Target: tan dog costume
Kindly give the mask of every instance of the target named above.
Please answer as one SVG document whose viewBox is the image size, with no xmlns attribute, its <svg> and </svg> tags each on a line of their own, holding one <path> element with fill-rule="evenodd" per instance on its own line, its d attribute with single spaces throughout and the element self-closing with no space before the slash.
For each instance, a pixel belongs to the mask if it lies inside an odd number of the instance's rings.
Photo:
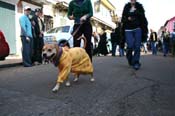
<svg viewBox="0 0 175 116">
<path fill-rule="evenodd" d="M 55 92 L 59 90 L 60 84 L 64 82 L 65 80 L 67 86 L 70 86 L 70 83 L 68 79 L 69 73 L 71 72 L 75 74 L 75 78 L 74 81 L 78 81 L 78 78 L 80 74 L 90 74 L 91 76 L 91 77 L 90 81 L 94 81 L 93 74 L 93 66 L 90 59 L 88 55 L 84 49 L 79 47 L 71 48 L 70 49 L 66 47 L 59 47 L 58 45 L 54 44 L 48 44 L 44 45 L 42 54 L 44 58 L 49 60 L 59 69 L 59 73 L 56 86 L 51 90 L 54 92 Z"/>
<path fill-rule="evenodd" d="M 59 65 L 58 66 L 60 71 L 59 74 L 57 82 L 59 83 L 63 83 L 63 81 L 65 81 L 68 77 L 69 73 L 71 72 L 78 75 L 81 74 L 93 74 L 93 67 L 90 59 L 88 55 L 84 49 L 83 48 L 75 47 L 76 48 L 66 49 L 62 48 L 63 50 L 59 63 Z"/>
</svg>

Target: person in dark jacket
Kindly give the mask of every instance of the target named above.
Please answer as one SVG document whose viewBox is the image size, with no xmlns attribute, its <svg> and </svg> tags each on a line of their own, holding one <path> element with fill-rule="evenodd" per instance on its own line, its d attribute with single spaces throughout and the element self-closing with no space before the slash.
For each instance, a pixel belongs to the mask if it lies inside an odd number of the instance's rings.
<svg viewBox="0 0 175 116">
<path fill-rule="evenodd" d="M 116 48 L 118 44 L 117 38 L 118 40 L 117 35 L 117 33 L 116 35 L 115 29 L 113 29 L 110 36 L 111 36 L 111 40 L 112 48 L 112 56 L 116 56 L 115 52 L 116 54 Z"/>
<path fill-rule="evenodd" d="M 92 49 L 91 44 L 92 30 L 92 26 L 90 22 L 90 19 L 93 15 L 93 11 L 92 7 L 91 0 L 73 0 L 69 3 L 68 12 L 68 17 L 70 20 L 74 20 L 73 34 L 75 32 L 76 32 L 76 33 L 77 34 L 73 35 L 74 37 L 74 47 L 80 47 L 80 44 L 81 40 L 77 40 L 77 38 L 78 38 L 83 34 L 87 40 L 86 51 L 88 54 L 92 62 Z M 77 32 L 75 31 L 78 29 L 78 31 Z"/>
<path fill-rule="evenodd" d="M 108 53 L 107 46 L 107 36 L 105 30 L 106 29 L 102 29 L 103 31 L 100 35 L 100 40 L 98 46 L 97 50 L 98 48 L 98 53 L 104 55 L 105 57 Z"/>
<path fill-rule="evenodd" d="M 163 51 L 164 57 L 166 57 L 169 51 L 170 41 L 170 34 L 165 27 L 162 32 L 161 38 L 162 36 L 163 40 Z"/>
<path fill-rule="evenodd" d="M 150 32 L 150 39 L 152 52 L 153 55 L 157 55 L 157 50 L 156 46 L 157 38 L 157 33 L 155 32 L 151 29 L 150 30 L 151 34 Z"/>
<path fill-rule="evenodd" d="M 147 38 L 148 30 L 147 26 L 148 24 L 147 20 L 145 16 L 145 12 L 143 7 L 142 4 L 141 4 L 135 0 L 130 0 L 130 2 L 125 5 L 123 10 L 121 22 L 123 27 L 122 28 L 124 32 L 123 33 L 126 40 L 127 46 L 127 54 L 126 54 L 129 65 L 132 65 L 135 70 L 138 70 L 140 67 L 141 66 L 140 61 L 140 52 L 141 42 L 146 40 Z M 133 56 L 133 52 L 132 54 L 133 50 L 134 51 L 134 55 Z"/>
<path fill-rule="evenodd" d="M 121 43 L 121 35 L 120 37 L 121 33 L 121 24 L 119 23 L 117 23 L 117 28 L 116 26 L 115 30 L 112 31 L 111 36 L 112 50 L 112 56 L 115 56 L 116 51 L 116 47 L 119 46 L 119 52 L 120 56 L 123 56 L 124 55 L 123 51 L 124 52 L 122 47 L 120 43 Z"/>
<path fill-rule="evenodd" d="M 45 28 L 43 20 L 41 18 L 42 13 L 41 9 L 37 8 L 36 10 L 35 8 L 35 14 L 32 19 L 32 24 L 34 25 L 34 29 L 32 29 L 36 32 L 33 32 L 33 37 L 34 35 L 33 42 L 33 56 L 32 60 L 33 58 L 33 62 L 36 66 L 37 65 L 42 63 L 42 54 L 41 56 L 42 52 L 42 49 L 44 44 L 43 35 Z"/>
</svg>

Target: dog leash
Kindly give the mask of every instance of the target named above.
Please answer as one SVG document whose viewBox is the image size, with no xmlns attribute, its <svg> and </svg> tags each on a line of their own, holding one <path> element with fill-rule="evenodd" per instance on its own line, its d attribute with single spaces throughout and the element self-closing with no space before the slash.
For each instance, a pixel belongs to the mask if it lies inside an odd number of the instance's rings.
<svg viewBox="0 0 175 116">
<path fill-rule="evenodd" d="M 80 23 L 80 24 L 77 29 L 73 32 L 71 37 L 69 39 L 68 38 L 64 44 L 61 44 L 62 47 L 64 47 L 72 37 L 74 37 L 79 30 L 81 26 L 82 26 L 84 22 Z M 80 37 L 76 40 L 80 40 L 81 36 Z"/>
</svg>

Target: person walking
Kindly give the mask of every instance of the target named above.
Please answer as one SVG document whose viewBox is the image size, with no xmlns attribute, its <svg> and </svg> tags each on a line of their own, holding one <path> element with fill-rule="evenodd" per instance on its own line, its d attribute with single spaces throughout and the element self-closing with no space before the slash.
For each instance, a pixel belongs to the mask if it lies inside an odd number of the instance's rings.
<svg viewBox="0 0 175 116">
<path fill-rule="evenodd" d="M 41 9 L 37 8 L 36 10 L 35 8 L 35 14 L 32 19 L 32 22 L 34 26 L 34 32 L 35 30 L 34 34 L 37 36 L 34 36 L 33 41 L 33 52 L 34 50 L 33 55 L 33 61 L 34 65 L 38 65 L 42 63 L 42 54 L 41 56 L 42 52 L 42 49 L 44 44 L 43 35 L 45 27 L 44 24 L 43 20 L 41 19 L 42 13 Z"/>
<path fill-rule="evenodd" d="M 117 35 L 115 29 L 112 29 L 111 36 L 110 34 L 111 38 L 112 50 L 112 56 L 116 56 L 116 48 L 118 44 L 117 38 L 118 40 Z"/>
<path fill-rule="evenodd" d="M 72 20 L 74 20 L 73 33 L 77 30 L 78 30 L 74 36 L 73 34 L 74 42 L 74 47 L 80 47 L 80 44 L 81 40 L 77 40 L 80 36 L 84 35 L 87 40 L 86 51 L 88 54 L 92 62 L 92 49 L 91 44 L 92 30 L 92 26 L 90 22 L 90 19 L 93 15 L 93 11 L 92 7 L 91 0 L 72 0 L 69 4 L 68 10 L 68 14 L 67 14 L 69 19 Z"/>
<path fill-rule="evenodd" d="M 169 51 L 170 41 L 170 34 L 165 27 L 162 32 L 162 35 L 161 35 L 163 39 L 163 56 L 166 57 Z"/>
<path fill-rule="evenodd" d="M 28 6 L 27 5 L 24 9 L 24 14 L 20 17 L 19 21 L 21 29 L 21 33 L 20 35 L 22 42 L 22 58 L 24 67 L 31 67 L 32 65 L 32 50 L 33 44 L 32 27 L 29 17 L 30 12 L 31 14 L 31 8 Z"/>
<path fill-rule="evenodd" d="M 145 16 L 145 12 L 143 7 L 141 3 L 140 3 L 135 0 L 130 0 L 130 2 L 129 2 L 125 5 L 123 10 L 121 22 L 122 22 L 122 29 L 124 32 L 122 33 L 126 34 L 124 36 L 126 40 L 127 46 L 127 53 L 126 55 L 129 65 L 132 65 L 135 70 L 138 70 L 140 67 L 141 66 L 140 61 L 140 52 L 141 42 L 146 40 L 147 38 L 148 31 L 147 27 L 148 23 L 146 18 Z M 134 50 L 134 54 L 133 56 L 133 52 Z"/>
<path fill-rule="evenodd" d="M 172 52 L 172 56 L 175 57 L 175 28 L 174 28 L 172 33 L 171 34 L 171 46 Z"/>
<path fill-rule="evenodd" d="M 157 41 L 157 33 L 155 32 L 151 29 L 150 30 L 151 34 L 150 32 L 150 40 L 152 52 L 153 55 L 157 55 L 157 45 L 156 47 Z"/>
<path fill-rule="evenodd" d="M 102 32 L 100 34 L 100 40 L 98 45 L 97 52 L 99 54 L 101 54 L 105 56 L 108 54 L 107 45 L 107 36 L 104 28 L 102 28 Z"/>
</svg>

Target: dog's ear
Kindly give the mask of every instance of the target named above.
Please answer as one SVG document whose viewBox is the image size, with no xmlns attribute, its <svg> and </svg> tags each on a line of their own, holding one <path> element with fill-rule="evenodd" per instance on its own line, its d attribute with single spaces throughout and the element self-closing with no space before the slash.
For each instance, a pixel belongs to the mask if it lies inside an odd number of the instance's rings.
<svg viewBox="0 0 175 116">
<path fill-rule="evenodd" d="M 59 51 L 59 47 L 58 44 L 54 44 L 54 48 L 55 47 L 57 51 Z"/>
</svg>

